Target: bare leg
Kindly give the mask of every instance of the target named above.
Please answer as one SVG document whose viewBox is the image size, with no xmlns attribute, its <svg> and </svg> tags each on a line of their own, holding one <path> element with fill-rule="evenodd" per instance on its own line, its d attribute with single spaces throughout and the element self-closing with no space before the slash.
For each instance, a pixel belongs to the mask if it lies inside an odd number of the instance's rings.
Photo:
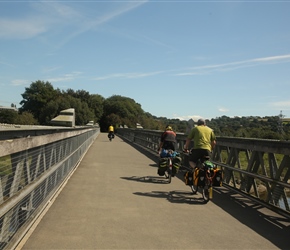
<svg viewBox="0 0 290 250">
<path fill-rule="evenodd" d="M 189 164 L 191 168 L 195 169 L 196 165 L 197 164 L 192 161 L 189 161 Z"/>
</svg>

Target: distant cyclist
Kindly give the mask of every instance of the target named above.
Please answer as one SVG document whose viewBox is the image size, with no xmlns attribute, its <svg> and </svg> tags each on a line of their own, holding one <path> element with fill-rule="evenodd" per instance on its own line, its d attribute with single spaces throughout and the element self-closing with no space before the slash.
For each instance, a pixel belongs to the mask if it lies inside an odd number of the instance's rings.
<svg viewBox="0 0 290 250">
<path fill-rule="evenodd" d="M 113 139 L 114 137 L 114 129 L 113 125 L 110 125 L 108 129 L 108 138 L 110 138 L 111 134 Z"/>
<path fill-rule="evenodd" d="M 176 139 L 176 133 L 175 133 L 170 125 L 167 125 L 164 132 L 162 133 L 158 150 L 159 155 L 160 154 L 162 149 L 168 150 L 172 149 L 171 150 L 175 151 Z"/>
<path fill-rule="evenodd" d="M 197 126 L 192 129 L 187 138 L 184 146 L 184 150 L 187 151 L 191 141 L 192 139 L 194 144 L 193 147 L 192 152 L 190 156 L 189 163 L 192 168 L 195 168 L 198 160 L 204 157 L 210 157 L 211 153 L 214 148 L 216 144 L 216 137 L 212 129 L 206 126 L 206 123 L 204 119 L 199 119 L 197 123 Z"/>
</svg>

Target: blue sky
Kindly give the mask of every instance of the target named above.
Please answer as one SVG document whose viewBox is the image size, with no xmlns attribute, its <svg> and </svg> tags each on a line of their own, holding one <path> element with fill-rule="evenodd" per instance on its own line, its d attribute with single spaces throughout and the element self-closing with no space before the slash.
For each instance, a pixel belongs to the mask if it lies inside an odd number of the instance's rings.
<svg viewBox="0 0 290 250">
<path fill-rule="evenodd" d="M 18 107 L 26 87 L 38 80 L 50 82 L 55 88 L 81 90 L 107 98 L 113 95 L 119 95 L 131 98 L 141 105 L 143 110 L 157 116 L 185 119 L 204 117 L 209 119 L 224 116 L 278 116 L 282 110 L 284 117 L 290 117 L 290 1 L 205 1 L 156 1 L 152 0 L 144 1 L 85 1 L 28 1 L 0 0 L 0 105 L 9 107 L 12 102 Z"/>
</svg>

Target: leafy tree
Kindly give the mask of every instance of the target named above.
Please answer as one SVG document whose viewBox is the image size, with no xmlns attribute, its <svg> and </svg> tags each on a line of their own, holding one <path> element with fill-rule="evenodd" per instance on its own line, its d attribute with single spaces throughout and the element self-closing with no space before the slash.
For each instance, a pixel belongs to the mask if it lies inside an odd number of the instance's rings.
<svg viewBox="0 0 290 250">
<path fill-rule="evenodd" d="M 17 123 L 18 113 L 14 110 L 4 109 L 0 109 L 0 123 L 14 124 Z"/>
<path fill-rule="evenodd" d="M 67 94 L 75 98 L 79 99 L 83 102 L 87 102 L 87 101 L 90 97 L 90 96 L 89 92 L 88 92 L 84 90 L 79 90 L 75 91 L 71 89 L 67 89 L 64 93 L 65 94 Z"/>
<path fill-rule="evenodd" d="M 130 98 L 117 95 L 113 95 L 105 100 L 103 103 L 103 116 L 101 120 L 101 126 L 102 130 L 106 131 L 111 122 L 107 120 L 109 115 L 114 114 L 118 116 L 118 121 L 121 122 L 117 125 L 126 125 L 129 127 L 134 128 L 136 127 L 136 123 L 140 123 L 141 118 L 144 113 L 142 109 L 140 104 L 137 104 L 134 100 Z M 111 124 L 114 125 L 116 128 L 116 124 Z"/>
<path fill-rule="evenodd" d="M 66 97 L 59 95 L 61 96 L 57 96 L 54 100 L 49 101 L 45 107 L 43 107 L 43 111 L 41 115 L 40 113 L 40 120 L 44 121 L 44 124 L 50 124 L 50 121 L 54 118 L 59 115 L 60 111 L 63 110 L 70 108 L 70 104 L 68 98 L 64 98 Z"/>
<path fill-rule="evenodd" d="M 75 98 L 75 97 L 69 95 L 65 95 L 64 98 L 67 99 L 63 103 L 59 112 L 64 109 L 73 108 L 75 109 L 75 121 L 76 125 L 84 125 L 88 123 L 89 121 L 94 120 L 94 114 L 89 108 L 87 103 L 86 102 L 82 102 L 79 98 Z"/>
<path fill-rule="evenodd" d="M 147 112 L 144 112 L 140 105 L 130 98 L 117 95 L 114 95 L 106 99 L 97 94 L 91 94 L 84 90 L 74 90 L 70 89 L 63 91 L 54 88 L 49 82 L 45 82 L 38 80 L 30 85 L 22 95 L 23 99 L 21 102 L 22 106 L 19 110 L 19 114 L 13 110 L 0 111 L 0 122 L 26 124 L 49 124 L 52 118 L 56 117 L 63 109 L 74 108 L 76 113 L 76 125 L 84 125 L 92 120 L 100 124 L 102 131 L 107 131 L 108 126 L 111 124 L 118 128 L 121 125 L 126 125 L 131 128 L 136 128 L 136 123 L 140 123 L 145 129 L 159 130 L 163 130 L 167 124 L 171 125 L 176 132 L 186 133 L 188 128 L 189 121 L 181 121 L 178 119 L 169 119 L 165 117 L 156 117 Z M 226 116 L 222 116 L 207 121 L 207 125 L 212 128 L 217 136 L 222 136 L 241 137 L 290 140 L 290 120 L 282 123 L 279 116 L 265 117 L 237 117 L 231 118 Z M 12 109 L 17 105 L 11 104 Z"/>
<path fill-rule="evenodd" d="M 112 125 L 116 128 L 117 128 L 121 125 L 122 125 L 123 122 L 127 120 L 123 118 L 123 119 L 118 115 L 114 113 L 112 113 L 110 114 L 109 115 L 105 117 L 105 121 L 106 121 L 104 126 L 106 127 L 104 128 L 108 128 L 111 124 Z"/>
<path fill-rule="evenodd" d="M 100 121 L 104 111 L 103 110 L 103 105 L 105 98 L 100 95 L 96 94 L 92 94 L 94 95 L 90 95 L 87 101 L 88 105 L 88 106 L 90 109 L 94 114 L 95 118 L 95 122 L 99 122 Z"/>
<path fill-rule="evenodd" d="M 53 100 L 59 95 L 58 91 L 54 90 L 53 86 L 49 82 L 45 82 L 38 80 L 38 81 L 31 83 L 30 87 L 29 88 L 25 88 L 25 92 L 22 94 L 23 100 L 19 103 L 23 106 L 20 108 L 20 112 L 22 112 L 26 111 L 32 113 L 34 117 L 38 120 L 41 125 L 46 124 L 47 121 L 45 116 L 43 114 L 45 107 L 49 102 Z"/>
<path fill-rule="evenodd" d="M 38 125 L 38 121 L 34 118 L 32 113 L 26 111 L 18 115 L 17 122 L 17 124 L 24 125 Z"/>
</svg>

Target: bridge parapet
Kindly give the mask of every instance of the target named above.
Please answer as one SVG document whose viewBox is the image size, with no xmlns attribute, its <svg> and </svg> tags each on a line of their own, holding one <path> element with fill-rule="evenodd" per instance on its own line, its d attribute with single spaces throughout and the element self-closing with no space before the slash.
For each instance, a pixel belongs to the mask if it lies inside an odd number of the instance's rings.
<svg viewBox="0 0 290 250">
<path fill-rule="evenodd" d="M 40 127 L 37 133 L 37 128 L 33 128 L 29 131 L 18 131 L 19 135 L 28 134 L 30 135 L 23 138 L 14 139 L 10 137 L 14 132 L 6 130 L 5 136 L 10 139 L 0 140 L 0 249 L 14 249 L 14 245 L 21 239 L 29 226 L 37 216 L 46 206 L 63 183 L 73 171 L 97 136 L 100 131 L 98 127 L 89 127 L 62 129 L 51 127 L 45 129 Z"/>
<path fill-rule="evenodd" d="M 212 160 L 224 173 L 223 185 L 256 201 L 278 212 L 290 217 L 290 142 L 286 141 L 266 140 L 247 138 L 217 137 L 217 144 L 212 155 Z M 162 131 L 158 131 L 134 129 L 118 129 L 117 133 L 128 140 L 146 148 L 153 153 L 156 154 L 159 144 Z M 181 153 L 187 136 L 184 134 L 177 134 L 177 150 L 183 155 L 183 165 L 188 167 L 188 155 Z"/>
</svg>

